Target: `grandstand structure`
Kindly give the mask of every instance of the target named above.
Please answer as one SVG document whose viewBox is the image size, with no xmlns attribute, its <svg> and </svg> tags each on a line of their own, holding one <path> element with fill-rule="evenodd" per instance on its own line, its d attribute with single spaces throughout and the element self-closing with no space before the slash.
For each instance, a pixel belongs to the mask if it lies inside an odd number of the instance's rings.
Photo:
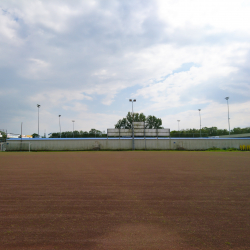
<svg viewBox="0 0 250 250">
<path fill-rule="evenodd" d="M 107 129 L 107 137 L 151 137 L 169 137 L 170 135 L 170 130 L 169 128 L 163 129 L 147 129 L 145 125 L 145 122 L 133 122 L 133 124 L 132 129 L 114 128 Z"/>
</svg>

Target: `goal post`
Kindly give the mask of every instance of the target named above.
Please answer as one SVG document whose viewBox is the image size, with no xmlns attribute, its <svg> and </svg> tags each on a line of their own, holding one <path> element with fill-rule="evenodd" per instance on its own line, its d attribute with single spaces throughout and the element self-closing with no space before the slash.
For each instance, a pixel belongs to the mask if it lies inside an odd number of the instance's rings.
<svg viewBox="0 0 250 250">
<path fill-rule="evenodd" d="M 6 142 L 5 144 L 6 144 L 4 152 L 5 151 L 9 151 L 7 150 L 13 151 L 11 150 L 16 151 L 29 151 L 30 153 L 31 149 L 31 144 L 33 143 L 29 142 L 22 142 L 24 141 L 15 142 L 11 141 L 11 143 Z"/>
<path fill-rule="evenodd" d="M 0 151 L 6 151 L 6 149 L 7 143 L 5 142 L 1 142 L 0 145 Z"/>
</svg>

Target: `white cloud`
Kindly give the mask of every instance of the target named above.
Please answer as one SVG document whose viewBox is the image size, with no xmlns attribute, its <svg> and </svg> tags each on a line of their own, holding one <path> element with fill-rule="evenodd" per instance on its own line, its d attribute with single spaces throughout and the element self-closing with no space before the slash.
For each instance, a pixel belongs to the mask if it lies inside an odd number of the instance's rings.
<svg viewBox="0 0 250 250">
<path fill-rule="evenodd" d="M 34 58 L 30 58 L 26 61 L 28 61 L 20 71 L 19 69 L 19 73 L 22 77 L 32 79 L 42 79 L 48 77 L 48 74 L 50 74 L 50 63 L 47 62 L 39 59 Z"/>
<path fill-rule="evenodd" d="M 250 33 L 250 15 L 249 17 L 250 6 L 247 1 L 241 0 L 209 0 L 211 1 L 203 0 L 193 0 L 189 1 L 175 0 L 168 1 L 162 0 L 158 0 L 159 8 L 159 14 L 161 18 L 167 22 L 171 26 L 170 30 L 174 31 L 176 28 L 183 27 L 191 26 L 202 27 L 207 28 L 208 33 L 222 33 L 226 31 L 230 32 L 241 31 L 245 32 Z"/>
<path fill-rule="evenodd" d="M 17 1 L 19 2 L 9 0 L 8 3 L 1 3 L 3 9 L 7 9 L 8 12 L 20 19 L 26 24 L 31 27 L 38 26 L 42 26 L 52 30 L 56 32 L 61 32 L 65 31 L 68 27 L 68 22 L 70 17 L 81 14 L 81 12 L 79 9 L 62 1 L 61 2 L 55 1 L 40 1 L 36 0 L 31 2 L 21 1 L 23 0 Z"/>
<path fill-rule="evenodd" d="M 202 127 L 211 127 L 213 126 L 222 129 L 228 129 L 228 109 L 226 99 L 223 104 L 215 102 L 212 102 L 207 106 L 201 110 L 201 123 Z M 178 130 L 178 124 L 177 120 L 180 120 L 180 130 L 184 129 L 193 128 L 199 129 L 200 125 L 200 120 L 198 108 L 195 110 L 188 110 L 184 112 L 179 112 L 173 115 L 168 115 L 163 117 L 163 126 L 169 128 L 169 127 L 173 130 Z M 231 99 L 229 99 L 230 121 L 230 128 L 232 129 L 235 127 L 250 127 L 250 123 L 248 118 L 250 114 L 250 101 L 245 102 L 240 104 L 236 103 L 230 103 Z"/>
<path fill-rule="evenodd" d="M 79 131 L 81 130 L 85 131 L 89 131 L 90 129 L 94 128 L 101 131 L 106 131 L 106 129 L 110 127 L 113 128 L 115 123 L 121 118 L 118 116 L 113 114 L 97 113 L 91 113 L 84 108 L 81 104 L 76 104 L 75 107 L 80 107 L 79 111 L 76 115 L 72 114 L 67 116 L 63 115 L 60 118 L 62 131 L 71 131 L 73 127 L 72 120 L 74 120 L 74 129 Z M 52 113 L 46 112 L 41 111 L 40 116 L 41 123 L 40 127 L 42 132 L 46 128 L 47 133 L 52 132 L 59 132 L 59 120 L 58 116 Z M 33 127 L 37 127 L 37 121 L 34 120 Z"/>
<path fill-rule="evenodd" d="M 171 74 L 164 80 L 149 83 L 149 85 L 137 90 L 137 96 L 142 96 L 149 99 L 154 103 L 151 107 L 152 110 L 157 110 L 166 109 L 166 107 L 176 107 L 184 105 L 191 105 L 201 103 L 209 103 L 211 99 L 204 99 L 203 96 L 199 98 L 195 95 L 190 95 L 193 89 L 200 85 L 206 89 L 206 84 L 213 85 L 217 88 L 226 89 L 233 91 L 234 85 L 229 82 L 220 84 L 221 79 L 228 77 L 233 73 L 237 73 L 238 69 L 236 66 L 238 62 L 237 59 L 240 58 L 242 64 L 243 60 L 246 56 L 249 45 L 243 46 L 240 43 L 227 46 L 218 46 L 210 47 L 206 46 L 198 48 L 192 47 L 187 50 L 182 49 L 180 52 L 173 47 L 171 51 L 175 52 L 171 58 L 172 64 L 177 68 L 181 66 L 181 62 L 186 62 L 186 60 L 180 60 L 179 55 L 183 50 L 185 55 L 190 61 L 198 64 L 198 67 L 192 66 L 188 71 Z M 183 102 L 183 96 L 185 97 Z"/>
<path fill-rule="evenodd" d="M 76 112 L 81 112 L 86 111 L 88 110 L 87 105 L 83 104 L 79 102 L 75 102 L 71 104 L 74 104 L 70 106 L 68 105 L 64 105 L 61 107 L 65 110 L 70 110 Z"/>
<path fill-rule="evenodd" d="M 46 92 L 36 94 L 35 96 L 30 96 L 29 100 L 30 100 L 31 103 L 39 102 L 40 103 L 46 103 L 46 105 L 47 105 L 59 106 L 63 104 L 66 106 L 64 107 L 68 106 L 64 104 L 72 102 L 73 102 L 81 100 L 91 100 L 93 99 L 89 96 L 82 93 L 81 90 L 59 90 L 54 89 Z M 85 108 L 83 109 L 86 109 L 86 106 L 84 106 Z"/>
<path fill-rule="evenodd" d="M 11 19 L 11 16 L 4 12 L 0 14 L 0 31 L 1 41 L 4 42 L 2 41 L 13 43 L 18 42 L 16 41 L 17 37 L 16 30 L 17 29 L 19 25 L 18 24 L 15 20 Z"/>
<path fill-rule="evenodd" d="M 209 107 L 229 94 L 236 106 L 246 102 L 249 96 L 250 76 L 249 10 L 250 6 L 247 1 L 214 1 L 196 0 L 186 1 L 182 0 L 158 1 L 149 0 L 123 1 L 70 1 L 66 0 L 44 1 L 35 0 L 31 2 L 10 0 L 0 3 L 1 12 L 0 17 L 0 68 L 1 94 L 0 104 L 8 108 L 3 113 L 2 126 L 15 128 L 15 121 L 31 118 L 37 103 L 41 104 L 44 111 L 47 110 L 47 123 L 60 112 L 65 120 L 77 119 L 82 121 L 82 126 L 87 123 L 89 127 L 112 127 L 121 116 L 125 116 L 128 110 L 128 103 L 124 104 L 126 98 L 134 97 L 138 99 L 136 107 L 146 113 L 163 117 L 167 111 L 173 113 L 175 109 L 178 115 L 181 109 L 188 117 L 194 106 Z M 244 119 L 237 119 L 245 124 Z M 36 125 L 30 125 L 33 130 Z M 244 114 L 239 112 L 240 118 Z M 81 118 L 84 113 L 85 119 Z"/>
</svg>

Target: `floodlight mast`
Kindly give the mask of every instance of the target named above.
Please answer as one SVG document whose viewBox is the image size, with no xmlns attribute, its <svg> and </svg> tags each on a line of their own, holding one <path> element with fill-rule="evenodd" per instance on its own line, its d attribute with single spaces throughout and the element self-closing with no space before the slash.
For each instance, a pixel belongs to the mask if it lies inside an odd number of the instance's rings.
<svg viewBox="0 0 250 250">
<path fill-rule="evenodd" d="M 136 102 L 136 99 L 131 100 L 133 99 L 129 99 L 129 102 L 132 102 L 132 120 L 133 118 L 132 123 L 132 139 L 133 137 L 132 144 L 132 149 L 135 150 L 134 137 L 134 124 L 133 126 L 134 119 L 133 106 L 133 102 Z"/>
<path fill-rule="evenodd" d="M 230 124 L 229 111 L 229 102 L 228 104 L 229 97 L 224 98 L 227 100 L 228 110 L 228 120 L 229 132 L 229 136 L 230 134 Z"/>
<path fill-rule="evenodd" d="M 41 105 L 37 104 L 38 112 L 38 137 L 40 137 L 39 134 L 39 109 Z"/>
<path fill-rule="evenodd" d="M 180 120 L 177 120 L 178 124 L 178 128 L 179 136 L 180 138 L 180 134 L 179 125 Z"/>
<path fill-rule="evenodd" d="M 22 133 L 22 128 L 23 122 L 21 122 L 21 143 L 22 141 L 22 136 L 23 138 Z"/>
<path fill-rule="evenodd" d="M 201 136 L 201 114 L 200 113 L 201 109 L 198 109 L 200 118 L 200 138 Z"/>
<path fill-rule="evenodd" d="M 75 120 L 72 120 L 73 126 L 73 139 L 74 137 L 74 124 Z"/>
<path fill-rule="evenodd" d="M 59 121 L 60 133 L 60 139 L 61 137 L 61 128 L 60 119 L 61 115 L 59 115 Z"/>
</svg>

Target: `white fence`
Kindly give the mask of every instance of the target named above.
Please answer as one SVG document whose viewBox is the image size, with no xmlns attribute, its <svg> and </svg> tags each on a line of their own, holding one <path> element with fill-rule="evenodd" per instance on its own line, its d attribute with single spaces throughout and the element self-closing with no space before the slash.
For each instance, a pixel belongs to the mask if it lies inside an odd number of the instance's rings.
<svg viewBox="0 0 250 250">
<path fill-rule="evenodd" d="M 28 151 L 30 147 L 31 151 L 53 151 L 60 150 L 64 151 L 77 150 L 131 150 L 133 145 L 132 142 L 132 138 L 117 138 L 113 139 L 107 138 L 77 138 L 73 139 L 61 138 L 55 138 L 51 139 L 47 138 L 43 139 L 38 139 L 34 138 L 32 139 L 26 139 L 21 143 L 20 139 L 11 139 L 7 140 L 6 151 Z M 243 145 L 250 145 L 250 138 L 246 139 L 247 138 L 230 138 L 228 139 L 214 138 L 157 138 L 159 139 L 153 138 L 136 138 L 134 141 L 136 150 L 173 150 L 181 148 L 188 150 L 205 150 L 212 147 L 221 148 L 235 148 L 239 149 Z"/>
</svg>

